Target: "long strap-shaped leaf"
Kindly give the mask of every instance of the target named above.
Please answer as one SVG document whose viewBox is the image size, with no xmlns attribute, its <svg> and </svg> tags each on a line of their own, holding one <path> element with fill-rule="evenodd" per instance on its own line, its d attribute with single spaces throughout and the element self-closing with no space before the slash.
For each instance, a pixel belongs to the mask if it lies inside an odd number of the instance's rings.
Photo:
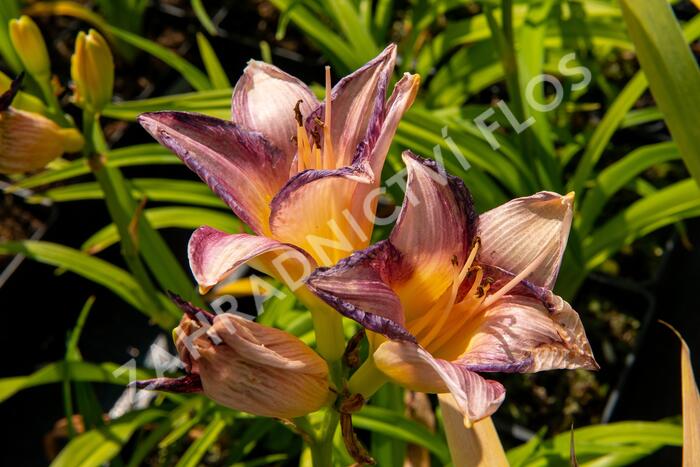
<svg viewBox="0 0 700 467">
<path fill-rule="evenodd" d="M 682 32 L 667 0 L 646 0 L 642 2 L 626 0 L 621 0 L 621 6 L 630 36 L 635 45 L 638 58 L 642 68 L 649 82 L 650 88 L 659 108 L 663 113 L 668 127 L 688 169 L 700 185 L 700 124 L 700 70 L 683 37 Z"/>
</svg>

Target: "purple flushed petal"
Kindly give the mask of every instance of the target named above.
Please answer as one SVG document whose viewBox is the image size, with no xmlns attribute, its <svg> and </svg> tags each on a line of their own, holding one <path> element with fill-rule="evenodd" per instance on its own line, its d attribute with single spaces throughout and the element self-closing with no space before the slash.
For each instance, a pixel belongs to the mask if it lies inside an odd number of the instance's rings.
<svg viewBox="0 0 700 467">
<path fill-rule="evenodd" d="M 232 99 L 232 120 L 246 129 L 260 132 L 285 154 L 286 159 L 291 161 L 297 149 L 292 139 L 297 133 L 297 123 L 295 118 L 294 109 L 297 102 L 301 100 L 300 109 L 303 115 L 308 115 L 320 105 L 311 90 L 303 82 L 272 65 L 263 62 L 251 60 L 234 88 Z"/>
<path fill-rule="evenodd" d="M 415 337 L 403 327 L 404 320 L 400 301 L 386 281 L 390 273 L 384 268 L 399 268 L 400 255 L 388 242 L 382 241 L 365 250 L 357 252 L 330 268 L 320 268 L 313 272 L 307 281 L 307 287 L 324 301 L 343 315 L 357 322 L 367 329 L 395 340 L 415 342 Z"/>
<path fill-rule="evenodd" d="M 316 265 L 313 259 L 297 247 L 265 237 L 245 234 L 230 234 L 207 226 L 203 226 L 196 230 L 191 237 L 188 247 L 190 266 L 195 277 L 201 289 L 207 290 L 217 284 L 236 269 L 249 261 L 260 258 L 267 253 L 277 252 L 288 256 L 288 260 L 276 267 L 272 262 L 274 258 L 264 258 L 256 263 L 256 268 L 263 272 L 279 279 L 286 283 L 288 280 L 301 281 L 302 277 L 296 275 L 307 275 Z M 288 278 L 280 274 L 288 273 Z M 290 261 L 294 262 L 290 269 Z"/>
<path fill-rule="evenodd" d="M 268 142 L 262 134 L 244 129 L 234 123 L 194 113 L 168 111 L 147 113 L 139 116 L 138 121 L 154 138 L 177 155 L 192 170 L 245 222 L 257 233 L 262 234 L 268 231 L 269 202 L 286 181 L 289 173 L 289 163 L 280 150 Z"/>
<path fill-rule="evenodd" d="M 331 135 L 333 142 L 334 151 L 338 156 L 340 162 L 337 166 L 345 166 L 350 165 L 358 144 L 363 141 L 369 144 L 376 140 L 378 129 L 384 118 L 385 110 L 386 88 L 393 71 L 396 55 L 396 46 L 392 43 L 385 50 L 372 60 L 351 74 L 344 77 L 334 86 L 331 93 L 332 105 Z M 316 119 L 324 120 L 325 112 L 325 102 L 321 104 L 307 119 L 306 126 L 308 130 L 314 129 Z"/>
<path fill-rule="evenodd" d="M 517 274 L 536 262 L 541 262 L 526 279 L 539 286 L 550 289 L 554 286 L 568 238 L 573 212 L 573 193 L 565 196 L 550 192 L 540 192 L 531 196 L 514 199 L 485 213 L 480 216 L 479 234 L 482 244 L 478 258 L 479 262 L 494 265 Z"/>
<path fill-rule="evenodd" d="M 197 374 L 190 374 L 175 378 L 162 377 L 147 380 L 135 381 L 128 384 L 139 389 L 162 391 L 176 393 L 198 393 L 203 391 L 203 388 L 200 376 Z"/>
</svg>

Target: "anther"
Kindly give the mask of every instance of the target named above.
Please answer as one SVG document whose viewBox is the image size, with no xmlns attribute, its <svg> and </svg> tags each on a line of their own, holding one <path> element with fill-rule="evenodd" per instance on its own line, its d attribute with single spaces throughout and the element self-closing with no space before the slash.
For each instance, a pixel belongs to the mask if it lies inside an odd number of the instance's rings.
<svg viewBox="0 0 700 467">
<path fill-rule="evenodd" d="M 302 99 L 299 99 L 295 105 L 294 110 L 295 116 L 298 126 L 303 126 L 303 117 L 300 108 L 300 106 L 303 101 Z"/>
</svg>

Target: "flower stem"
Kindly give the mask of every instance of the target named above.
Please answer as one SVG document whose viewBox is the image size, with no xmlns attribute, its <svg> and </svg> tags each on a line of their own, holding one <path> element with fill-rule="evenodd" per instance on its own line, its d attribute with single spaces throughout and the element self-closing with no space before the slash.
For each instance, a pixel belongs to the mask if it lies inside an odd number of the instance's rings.
<svg viewBox="0 0 700 467">
<path fill-rule="evenodd" d="M 310 307 L 316 339 L 317 351 L 326 361 L 330 363 L 339 361 L 342 357 L 345 346 L 345 340 L 342 322 L 342 318 L 337 312 L 321 308 Z"/>
<path fill-rule="evenodd" d="M 367 400 L 388 381 L 388 377 L 376 367 L 374 359 L 370 356 L 357 370 L 350 379 L 348 383 L 348 389 L 351 394 L 359 393 Z"/>
</svg>

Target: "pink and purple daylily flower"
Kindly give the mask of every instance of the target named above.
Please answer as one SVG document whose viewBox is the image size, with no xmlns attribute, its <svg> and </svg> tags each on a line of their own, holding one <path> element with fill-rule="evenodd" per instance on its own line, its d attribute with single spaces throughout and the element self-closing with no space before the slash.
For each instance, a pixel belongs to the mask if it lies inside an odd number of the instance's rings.
<svg viewBox="0 0 700 467">
<path fill-rule="evenodd" d="M 153 137 L 176 154 L 251 228 L 255 235 L 226 233 L 206 226 L 195 231 L 189 243 L 190 265 L 201 290 L 207 291 L 247 261 L 254 267 L 285 282 L 298 281 L 318 265 L 329 266 L 356 250 L 368 246 L 373 224 L 373 216 L 364 214 L 375 209 L 376 200 L 368 210 L 363 206 L 368 194 L 378 186 L 382 167 L 401 116 L 413 102 L 419 82 L 419 76 L 407 74 L 398 82 L 387 101 L 386 92 L 396 59 L 396 46 L 390 45 L 377 57 L 330 88 L 330 72 L 326 69 L 326 100 L 320 103 L 305 84 L 274 66 L 252 60 L 235 87 L 232 99 L 232 122 L 197 114 L 167 111 L 142 114 L 138 121 Z M 299 260 L 281 267 L 273 261 L 284 254 Z"/>
<path fill-rule="evenodd" d="M 578 315 L 567 302 L 552 292 L 571 225 L 573 196 L 544 192 L 514 200 L 480 215 L 475 212 L 470 194 L 461 179 L 442 173 L 433 162 L 418 157 L 407 151 L 403 156 L 408 172 L 407 190 L 400 216 L 389 238 L 354 254 L 330 268 L 318 268 L 307 281 L 309 288 L 343 315 L 356 321 L 368 329 L 372 355 L 364 365 L 373 365 L 386 377 L 413 390 L 432 393 L 452 393 L 462 410 L 467 424 L 492 414 L 504 400 L 505 390 L 502 384 L 479 375 L 488 372 L 532 372 L 551 369 L 598 368 Z M 363 385 L 354 388 L 352 378 L 349 387 L 362 393 Z"/>
</svg>

